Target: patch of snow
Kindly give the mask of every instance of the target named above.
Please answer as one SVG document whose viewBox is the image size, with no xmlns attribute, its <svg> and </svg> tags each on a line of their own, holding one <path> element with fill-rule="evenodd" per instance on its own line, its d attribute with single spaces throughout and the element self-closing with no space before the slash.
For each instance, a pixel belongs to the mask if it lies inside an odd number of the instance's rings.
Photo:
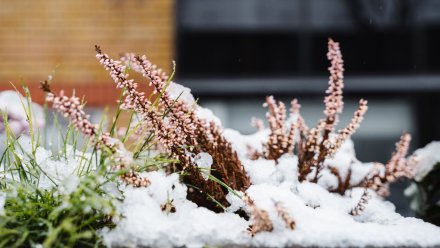
<svg viewBox="0 0 440 248">
<path fill-rule="evenodd" d="M 227 201 L 231 204 L 229 205 L 231 206 L 227 207 L 226 212 L 234 212 L 245 206 L 245 204 L 243 200 L 242 201 L 243 194 L 244 196 L 243 192 L 237 191 L 235 192 L 228 192 L 228 194 L 226 196 Z"/>
<path fill-rule="evenodd" d="M 44 173 L 41 174 L 39 182 L 39 187 L 47 189 L 52 187 L 56 184 L 62 187 L 62 192 L 69 193 L 74 191 L 79 182 L 78 173 L 82 170 L 86 170 L 89 166 L 85 161 L 92 161 L 89 169 L 95 169 L 96 165 L 90 153 L 84 153 L 77 151 L 71 146 L 67 144 L 65 156 L 53 156 L 51 152 L 39 147 L 36 151 L 37 162 Z"/>
<path fill-rule="evenodd" d="M 440 141 L 435 141 L 437 142 L 432 142 L 430 143 L 426 146 L 415 151 L 413 155 L 415 159 L 416 165 L 415 164 L 416 173 L 415 180 L 417 181 L 421 181 L 433 168 L 436 164 L 440 162 Z"/>
<path fill-rule="evenodd" d="M 230 213 L 217 214 L 204 208 L 197 207 L 194 203 L 186 200 L 186 187 L 180 183 L 178 175 L 174 174 L 167 176 L 163 173 L 159 172 L 151 172 L 144 175 L 150 179 L 152 184 L 146 188 L 134 188 L 129 186 L 124 189 L 124 194 L 125 198 L 120 210 L 124 218 L 120 220 L 115 229 L 111 230 L 103 230 L 104 242 L 109 246 L 124 246 L 133 247 L 138 245 L 154 247 L 176 247 L 180 246 L 195 247 L 201 247 L 207 244 L 217 245 L 238 244 L 245 245 L 248 238 L 244 231 L 247 227 L 247 222 L 236 214 Z M 176 209 L 176 213 L 171 213 L 163 212 L 160 206 L 171 199 Z"/>
<path fill-rule="evenodd" d="M 10 127 L 12 131 L 17 136 L 24 132 L 29 132 L 29 125 L 27 121 L 27 117 L 26 112 L 23 105 L 27 108 L 27 102 L 26 98 L 17 92 L 8 90 L 0 92 L 0 112 L 7 114 Z M 30 109 L 32 114 L 33 128 L 36 129 L 44 126 L 45 124 L 44 113 L 43 108 L 39 105 L 35 103 L 31 103 Z M 0 133 L 4 131 L 3 116 L 0 116 Z"/>
<path fill-rule="evenodd" d="M 161 172 L 151 172 L 142 174 L 151 180 L 151 186 L 144 188 L 122 187 L 124 201 L 119 210 L 124 217 L 113 230 L 103 230 L 104 243 L 110 246 L 192 247 L 215 246 L 227 247 L 231 246 L 272 247 L 311 246 L 339 247 L 344 246 L 368 247 L 381 246 L 440 246 L 440 228 L 414 218 L 405 218 L 395 212 L 395 206 L 379 197 L 374 191 L 369 192 L 372 197 L 361 214 L 357 216 L 349 215 L 350 211 L 356 206 L 364 191 L 364 188 L 354 188 L 343 195 L 330 192 L 325 188 L 335 186 L 335 175 L 323 173 L 318 184 L 305 181 L 300 183 L 297 179 L 297 157 L 292 155 L 283 155 L 277 163 L 261 158 L 257 160 L 248 160 L 246 153 L 248 144 L 258 148 L 267 138 L 267 132 L 263 131 L 253 135 L 245 136 L 233 130 L 225 130 L 224 134 L 236 150 L 253 184 L 246 192 L 254 201 L 257 207 L 267 211 L 274 227 L 273 232 L 261 232 L 252 237 L 245 231 L 251 223 L 233 213 L 241 208 L 246 209 L 242 199 L 230 191 L 226 198 L 231 204 L 224 213 L 218 214 L 196 205 L 186 199 L 186 186 L 181 184 L 177 174 L 166 175 Z M 356 159 L 352 141 L 347 141 L 333 159 L 327 161 L 326 165 L 336 166 L 340 171 L 342 178 L 346 176 L 349 169 L 352 170 L 351 182 L 357 183 L 372 169 L 373 163 L 364 164 Z M 288 229 L 274 207 L 277 202 L 281 203 L 296 224 L 295 230 Z M 175 213 L 163 212 L 161 206 L 167 202 L 172 202 L 176 209 Z M 244 192 L 237 192 L 241 197 Z"/>
<path fill-rule="evenodd" d="M 170 82 L 168 86 L 167 91 L 169 94 L 171 98 L 180 100 L 186 103 L 190 106 L 195 106 L 196 102 L 191 92 L 191 89 L 184 86 L 180 84 L 174 82 Z"/>
<path fill-rule="evenodd" d="M 221 121 L 210 109 L 201 107 L 202 106 L 197 106 L 195 113 L 198 118 L 206 120 L 207 124 L 211 123 L 209 122 L 214 122 L 215 124 L 220 126 L 222 125 Z"/>
<path fill-rule="evenodd" d="M 6 199 L 6 193 L 2 192 L 0 192 L 0 216 L 4 215 L 4 207 Z"/>
<path fill-rule="evenodd" d="M 194 159 L 195 164 L 198 166 L 204 179 L 207 181 L 211 173 L 211 166 L 213 162 L 213 160 L 210 154 L 205 152 L 203 152 L 198 154 L 197 154 Z"/>
</svg>

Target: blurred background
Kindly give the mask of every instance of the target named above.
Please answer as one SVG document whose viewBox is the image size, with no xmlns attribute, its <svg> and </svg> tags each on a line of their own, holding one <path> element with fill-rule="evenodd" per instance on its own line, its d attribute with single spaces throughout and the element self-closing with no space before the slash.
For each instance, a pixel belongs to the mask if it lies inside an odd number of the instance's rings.
<svg viewBox="0 0 440 248">
<path fill-rule="evenodd" d="M 368 98 L 370 107 L 363 125 L 353 137 L 359 160 L 387 162 L 402 131 L 409 131 L 413 136 L 412 149 L 428 144 L 431 140 L 440 140 L 439 92 L 440 88 L 440 1 L 430 0 L 177 0 L 100 0 L 91 1 L 43 0 L 38 1 L 24 0 L 14 1 L 0 0 L 0 90 L 11 89 L 9 82 L 17 84 L 24 82 L 30 86 L 34 100 L 41 102 L 44 97 L 37 88 L 38 82 L 52 76 L 56 90 L 63 88 L 69 93 L 75 88 L 77 95 L 85 95 L 90 110 L 98 117 L 104 106 L 114 106 L 119 94 L 108 75 L 95 59 L 94 45 L 99 43 L 104 51 L 115 57 L 122 52 L 145 53 L 156 64 L 171 73 L 173 59 L 178 63 L 176 81 L 190 88 L 201 104 L 212 109 L 223 121 L 224 126 L 234 128 L 244 133 L 254 132 L 249 123 L 252 116 L 264 118 L 265 109 L 261 106 L 265 96 L 271 94 L 287 103 L 296 96 L 303 106 L 302 114 L 311 126 L 322 116 L 324 94 L 328 79 L 326 53 L 328 36 L 340 42 L 346 66 L 345 89 L 345 110 L 341 123 L 347 123 L 357 105 L 359 98 Z M 403 215 L 411 215 L 406 199 L 402 196 L 403 183 L 393 185 L 391 199 Z"/>
</svg>

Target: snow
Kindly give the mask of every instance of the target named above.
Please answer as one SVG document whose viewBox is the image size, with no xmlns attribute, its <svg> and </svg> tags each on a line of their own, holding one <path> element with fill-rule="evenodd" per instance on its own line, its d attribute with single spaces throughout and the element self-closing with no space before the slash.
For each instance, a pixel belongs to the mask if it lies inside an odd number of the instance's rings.
<svg viewBox="0 0 440 248">
<path fill-rule="evenodd" d="M 38 181 L 38 187 L 44 189 L 49 189 L 57 186 L 61 194 L 69 194 L 75 190 L 80 180 L 79 175 L 87 169 L 94 170 L 96 166 L 94 159 L 90 159 L 93 154 L 85 152 L 77 151 L 71 146 L 67 144 L 65 151 L 59 154 L 55 154 L 51 151 L 38 146 L 35 151 L 35 161 L 41 171 Z M 21 136 L 18 142 L 20 149 L 15 150 L 15 154 L 22 160 L 22 162 L 32 168 L 30 160 L 33 159 L 31 141 L 30 137 L 26 136 Z M 4 177 L 11 179 L 12 177 L 11 173 L 6 173 Z M 4 171 L 4 163 L 0 167 L 0 171 Z M 85 161 L 92 161 L 90 165 Z"/>
<path fill-rule="evenodd" d="M 436 141 L 438 142 L 432 142 L 423 148 L 421 148 L 415 151 L 413 155 L 415 159 L 416 165 L 416 173 L 415 180 L 417 181 L 421 181 L 433 168 L 439 161 L 440 163 L 440 142 Z"/>
<path fill-rule="evenodd" d="M 211 166 L 213 162 L 213 160 L 210 154 L 205 152 L 204 152 L 197 154 L 194 159 L 194 162 L 198 167 L 201 171 L 202 175 L 205 180 L 209 180 L 208 179 L 211 173 Z"/>
<path fill-rule="evenodd" d="M 0 192 L 0 216 L 4 215 L 4 207 L 6 199 L 6 194 L 2 192 Z"/>
<path fill-rule="evenodd" d="M 197 106 L 196 110 L 195 111 L 196 116 L 207 121 L 207 124 L 211 123 L 209 122 L 213 122 L 217 125 L 221 126 L 221 120 L 216 116 L 213 113 L 210 109 L 201 107 L 202 106 Z"/>
<path fill-rule="evenodd" d="M 322 246 L 329 247 L 352 246 L 362 247 L 381 246 L 440 246 L 440 228 L 415 218 L 406 218 L 396 213 L 394 205 L 377 196 L 374 191 L 369 192 L 372 197 L 363 212 L 357 216 L 349 215 L 350 210 L 355 207 L 364 192 L 364 188 L 355 188 L 344 195 L 329 192 L 326 188 L 334 186 L 336 182 L 334 176 L 328 173 L 321 177 L 318 184 L 305 181 L 300 183 L 297 179 L 297 156 L 285 155 L 280 158 L 277 165 L 272 161 L 261 159 L 253 161 L 246 158 L 246 145 L 250 144 L 258 148 L 267 137 L 267 130 L 253 135 L 242 135 L 233 130 L 225 130 L 224 134 L 233 144 L 253 184 L 246 192 L 254 201 L 257 207 L 267 211 L 274 226 L 273 232 L 261 232 L 252 237 L 245 231 L 250 223 L 233 212 L 246 206 L 240 198 L 244 193 L 238 192 L 239 197 L 231 191 L 226 198 L 231 204 L 224 213 L 217 214 L 186 200 L 186 186 L 181 184 L 176 174 L 166 175 L 161 172 L 151 172 L 143 174 L 153 182 L 150 187 L 142 188 L 125 187 L 121 189 L 125 198 L 119 209 L 123 217 L 113 230 L 103 230 L 104 243 L 109 246 L 131 246 L 172 247 L 181 246 L 192 247 L 215 246 L 227 247 L 232 246 L 281 247 L 292 246 Z M 352 171 L 352 182 L 358 182 L 372 168 L 372 163 L 362 163 L 356 159 L 353 143 L 349 140 L 343 146 L 339 152 L 326 163 L 339 167 L 343 178 L 350 167 Z M 296 228 L 292 230 L 286 228 L 274 205 L 277 201 L 281 203 L 296 223 Z M 171 201 L 177 212 L 162 211 L 161 206 Z"/>
<path fill-rule="evenodd" d="M 15 91 L 2 91 L 0 94 L 0 113 L 6 113 L 8 117 L 8 121 L 11 129 L 17 137 L 21 133 L 28 131 L 29 127 L 27 120 L 26 111 L 24 110 L 23 105 L 27 106 L 27 99 Z M 44 114 L 43 108 L 39 105 L 35 103 L 31 103 L 30 109 L 32 114 L 32 119 L 35 130 L 37 128 L 43 127 L 45 123 Z M 3 116 L 0 116 L 0 133 L 4 131 Z"/>
<path fill-rule="evenodd" d="M 174 82 L 170 82 L 170 83 L 167 88 L 167 91 L 172 99 L 176 100 L 177 99 L 182 101 L 186 103 L 190 106 L 195 106 L 196 102 L 192 94 L 191 93 L 191 89 L 184 86 L 180 84 Z"/>
<path fill-rule="evenodd" d="M 168 176 L 161 172 L 152 172 L 144 174 L 151 180 L 151 186 L 144 188 L 133 188 L 129 186 L 124 189 L 124 194 L 125 198 L 120 210 L 122 214 L 125 218 L 121 219 L 114 230 L 104 230 L 104 241 L 109 246 L 120 246 L 129 247 L 138 245 L 156 247 L 173 247 L 186 245 L 188 247 L 201 247 L 205 244 L 219 245 L 234 244 L 245 244 L 245 240 L 247 236 L 243 233 L 247 226 L 247 222 L 236 214 L 230 213 L 217 214 L 204 208 L 200 208 L 190 201 L 186 200 L 186 192 L 187 188 L 179 182 L 179 177 L 175 174 Z M 170 213 L 162 212 L 161 205 L 166 203 L 170 198 L 176 209 L 176 213 Z"/>
<path fill-rule="evenodd" d="M 36 151 L 37 162 L 44 173 L 40 174 L 39 185 L 40 188 L 48 189 L 57 185 L 62 193 L 69 194 L 75 190 L 79 182 L 79 175 L 81 171 L 87 169 L 88 165 L 85 161 L 94 161 L 94 159 L 89 159 L 92 155 L 89 153 L 83 153 L 79 151 L 75 151 L 69 144 L 66 148 L 66 153 L 59 156 L 54 156 L 52 152 L 39 147 Z M 90 166 L 92 170 L 96 168 L 96 164 L 92 162 Z"/>
</svg>

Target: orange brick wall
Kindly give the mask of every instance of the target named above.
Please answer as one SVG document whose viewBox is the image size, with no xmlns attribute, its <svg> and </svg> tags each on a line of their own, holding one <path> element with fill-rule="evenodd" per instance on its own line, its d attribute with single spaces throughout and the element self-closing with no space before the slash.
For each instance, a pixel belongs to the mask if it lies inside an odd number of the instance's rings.
<svg viewBox="0 0 440 248">
<path fill-rule="evenodd" d="M 54 83 L 69 90 L 73 88 L 82 88 L 88 99 L 95 105 L 108 104 L 111 92 L 114 88 L 108 75 L 99 64 L 94 55 L 94 45 L 99 44 L 104 51 L 115 57 L 120 53 L 128 51 L 145 54 L 155 63 L 169 72 L 174 58 L 174 0 L 168 0 L 28 0 L 0 0 L 0 90 L 10 88 L 9 82 L 19 83 L 21 79 L 35 89 L 35 83 L 45 79 L 57 67 L 54 77 Z"/>
</svg>

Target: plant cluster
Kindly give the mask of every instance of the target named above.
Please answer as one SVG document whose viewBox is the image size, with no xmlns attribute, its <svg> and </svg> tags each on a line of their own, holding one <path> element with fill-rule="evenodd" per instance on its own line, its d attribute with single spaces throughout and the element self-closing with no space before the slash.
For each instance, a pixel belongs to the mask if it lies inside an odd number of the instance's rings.
<svg viewBox="0 0 440 248">
<path fill-rule="evenodd" d="M 166 90 L 171 81 L 167 75 L 148 60 L 146 56 L 130 55 L 121 61 L 114 60 L 101 51 L 100 47 L 96 46 L 97 58 L 104 67 L 109 72 L 117 87 L 122 89 L 122 101 L 120 108 L 136 114 L 141 120 L 142 129 L 148 137 L 140 150 L 136 154 L 142 153 L 144 147 L 148 147 L 148 143 L 158 142 L 163 151 L 171 158 L 176 160 L 174 170 L 182 174 L 183 182 L 189 187 L 188 198 L 200 205 L 215 211 L 222 211 L 229 204 L 225 197 L 230 190 L 245 190 L 251 184 L 237 155 L 230 143 L 221 135 L 221 129 L 213 122 L 208 122 L 197 117 L 194 111 L 194 107 L 179 99 L 173 99 Z M 95 145 L 99 148 L 107 148 L 115 157 L 116 169 L 130 170 L 122 175 L 123 180 L 136 186 L 145 186 L 149 184 L 148 179 L 139 177 L 130 157 L 125 152 L 124 144 L 111 138 L 109 133 L 104 133 L 97 136 L 96 125 L 92 125 L 85 114 L 79 100 L 76 96 L 68 97 L 61 92 L 59 96 L 52 92 L 48 83 L 43 81 L 41 88 L 48 93 L 46 100 L 53 103 L 53 108 L 69 119 L 73 126 L 82 133 L 95 141 Z M 142 74 L 154 88 L 153 96 L 148 97 L 137 89 L 139 85 L 129 78 L 127 66 L 122 61 L 128 62 L 131 69 Z M 195 163 L 194 156 L 203 152 L 209 153 L 213 160 L 212 169 L 210 173 L 210 180 L 205 180 L 200 170 Z"/>
<path fill-rule="evenodd" d="M 16 133 L 9 120 L 9 115 L 3 113 L 5 148 L 0 157 L 0 247 L 94 247 L 101 244 L 101 237 L 97 231 L 103 228 L 114 226 L 113 219 L 119 217 L 115 206 L 116 198 L 104 191 L 104 185 L 113 180 L 113 176 L 107 173 L 102 163 L 99 169 L 94 162 L 98 160 L 98 154 L 95 149 L 90 156 L 80 152 L 74 155 L 69 154 L 68 150 L 71 145 L 78 144 L 78 135 L 71 126 L 59 134 L 59 138 L 62 142 L 61 146 L 56 148 L 58 152 L 45 159 L 53 163 L 67 163 L 72 155 L 79 167 L 71 169 L 75 171 L 68 186 L 65 179 L 56 178 L 56 174 L 51 174 L 47 168 L 43 168 L 42 153 L 46 154 L 47 150 L 43 148 L 45 141 L 43 135 L 47 130 L 34 129 L 34 121 L 33 104 L 28 89 L 24 86 L 25 97 L 19 97 L 19 103 L 23 108 L 28 124 L 25 128 L 28 133 Z M 87 148 L 85 144 L 83 151 Z"/>
<path fill-rule="evenodd" d="M 0 232 L 1 236 L 0 247 L 32 247 L 39 244 L 45 247 L 94 247 L 100 243 L 101 237 L 97 231 L 105 227 L 113 227 L 112 218 L 117 216 L 116 210 L 112 198 L 104 193 L 99 182 L 101 177 L 97 174 L 93 173 L 83 177 L 75 190 L 65 194 L 61 194 L 56 187 L 48 190 L 40 189 L 31 184 L 27 184 L 21 183 L 14 187 L 14 192 L 10 192 L 5 199 L 4 210 L 0 219 Z"/>
<path fill-rule="evenodd" d="M 285 154 L 294 154 L 295 147 L 298 158 L 298 178 L 299 182 L 306 180 L 317 183 L 323 169 L 329 170 L 338 180 L 338 188 L 329 190 L 343 194 L 350 188 L 362 186 L 376 191 L 381 195 L 386 195 L 389 184 L 400 178 L 414 178 L 413 167 L 407 163 L 406 157 L 411 137 L 408 133 L 404 133 L 396 146 L 396 150 L 386 165 L 377 162 L 374 169 L 358 184 L 350 185 L 351 171 L 350 169 L 344 179 L 336 167 L 324 164 L 327 158 L 332 158 L 345 141 L 351 137 L 359 127 L 367 110 L 367 101 L 362 98 L 359 102 L 359 106 L 348 125 L 334 133 L 335 129 L 339 121 L 339 115 L 343 109 L 343 75 L 344 69 L 342 55 L 338 43 L 329 38 L 327 57 L 331 65 L 329 69 L 330 74 L 327 94 L 324 100 L 325 106 L 324 114 L 325 118 L 321 119 L 315 127 L 309 129 L 300 113 L 300 105 L 296 98 L 291 102 L 290 117 L 296 121 L 287 121 L 286 107 L 283 102 L 276 102 L 272 96 L 267 97 L 264 106 L 268 106 L 267 119 L 270 131 L 268 140 L 263 146 L 263 153 L 259 155 L 257 151 L 250 150 L 249 159 L 257 159 L 261 157 L 276 161 Z"/>
<path fill-rule="evenodd" d="M 91 144 L 92 155 L 80 164 L 77 174 L 81 179 L 76 188 L 66 193 L 61 191 L 57 180 L 50 177 L 37 163 L 37 153 L 42 144 L 39 131 L 33 129 L 31 109 L 27 110 L 31 148 L 23 150 L 8 122 L 9 117 L 3 114 L 3 128 L 7 136 L 7 149 L 1 157 L 0 165 L 4 165 L 3 176 L 0 186 L 7 193 L 4 206 L 5 217 L 0 217 L 0 233 L 4 238 L 0 240 L 0 246 L 33 246 L 40 244 L 47 246 L 92 246 L 101 242 L 97 230 L 114 225 L 113 218 L 119 218 L 115 205 L 122 198 L 109 194 L 104 189 L 106 184 L 111 183 L 128 187 L 147 187 L 151 185 L 150 179 L 141 173 L 148 171 L 162 169 L 168 173 L 178 173 L 182 183 L 187 186 L 187 199 L 214 212 L 222 212 L 231 204 L 227 198 L 230 193 L 241 199 L 245 205 L 235 212 L 251 220 L 248 232 L 253 236 L 260 232 L 269 232 L 275 229 L 268 212 L 257 205 L 245 191 L 251 186 L 251 182 L 237 153 L 225 137 L 221 126 L 212 121 L 201 118 L 196 112 L 197 104 L 180 97 L 173 97 L 168 88 L 173 87 L 172 76 L 167 75 L 143 55 L 125 54 L 118 60 L 112 59 L 96 45 L 96 58 L 109 73 L 117 88 L 121 89 L 121 96 L 115 117 L 107 133 L 102 124 L 93 124 L 84 110 L 84 103 L 74 94 L 69 97 L 63 91 L 56 93 L 51 90 L 50 81 L 41 82 L 41 89 L 46 92 L 46 106 L 51 103 L 53 109 L 69 121 L 70 125 L 63 139 L 64 146 L 60 149 L 66 151 L 69 144 L 76 146 L 78 135 L 82 134 L 86 138 L 83 151 Z M 308 127 L 300 113 L 301 106 L 295 98 L 291 103 L 289 118 L 284 102 L 278 102 L 271 96 L 267 97 L 264 106 L 268 108 L 267 118 L 270 132 L 261 152 L 250 147 L 249 158 L 253 160 L 261 159 L 272 160 L 277 164 L 283 156 L 297 156 L 297 181 L 318 183 L 324 169 L 337 178 L 338 186 L 327 190 L 343 195 L 353 187 L 364 187 L 365 191 L 358 203 L 349 213 L 354 216 L 361 214 L 370 198 L 368 190 L 376 191 L 380 195 L 386 195 L 389 183 L 403 177 L 410 178 L 414 176 L 414 168 L 408 162 L 406 158 L 411 137 L 406 133 L 402 135 L 390 160 L 385 164 L 377 163 L 374 169 L 357 184 L 351 183 L 351 169 L 344 175 L 336 167 L 326 163 L 357 130 L 367 110 L 367 101 L 361 99 L 349 125 L 335 132 L 343 106 L 343 58 L 338 43 L 329 39 L 327 56 L 331 64 L 328 90 L 325 99 L 324 116 L 313 129 Z M 287 229 L 295 229 L 296 223 L 282 202 L 277 201 L 272 204 Z M 129 71 L 140 73 L 154 91 L 149 96 L 139 89 L 139 83 L 129 77 Z M 118 120 L 122 110 L 130 113 L 130 123 L 118 131 Z M 159 207 L 168 215 L 177 211 L 172 198 L 168 200 Z M 41 176 L 49 177 L 54 186 L 43 189 L 38 186 Z M 264 127 L 262 121 L 256 119 L 252 122 L 261 131 Z M 28 158 L 24 158 L 16 150 L 22 150 Z M 199 159 L 209 157 L 202 166 Z M 160 153 L 155 156 L 148 154 L 152 150 Z M 26 101 L 31 102 L 28 91 Z M 137 124 L 131 121 L 138 118 Z"/>
</svg>

